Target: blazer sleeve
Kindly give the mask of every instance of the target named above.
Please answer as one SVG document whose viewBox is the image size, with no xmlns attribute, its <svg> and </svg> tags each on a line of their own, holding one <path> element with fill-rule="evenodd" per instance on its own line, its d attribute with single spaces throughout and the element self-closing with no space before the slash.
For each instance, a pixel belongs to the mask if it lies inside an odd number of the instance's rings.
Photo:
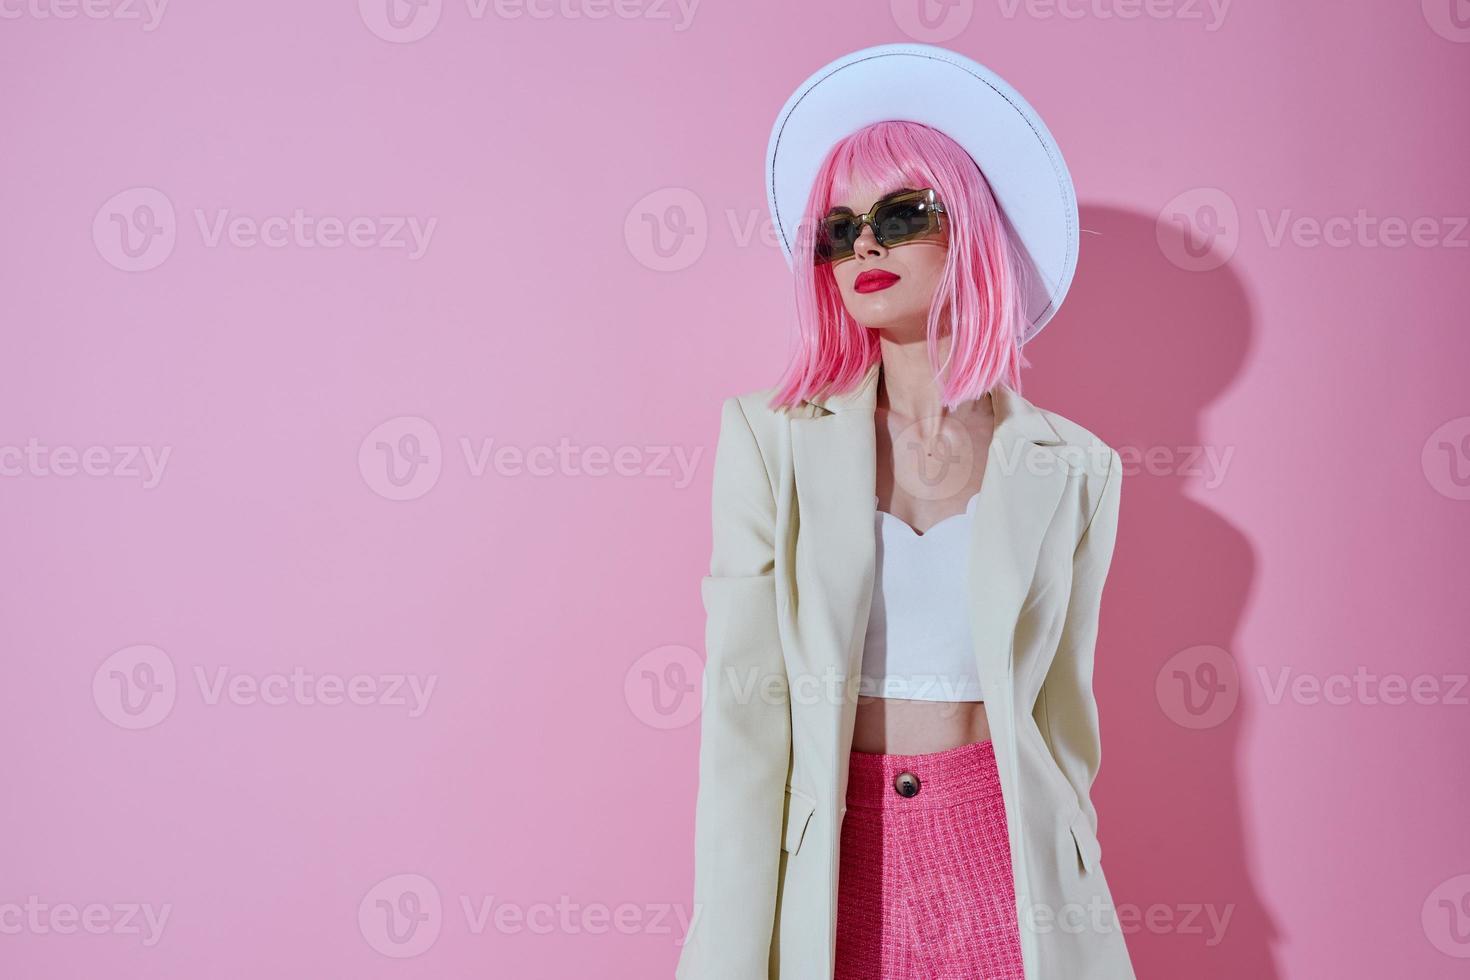
<svg viewBox="0 0 1470 980">
<path fill-rule="evenodd" d="M 1122 476 L 1118 451 L 1109 449 L 1110 457 L 1099 500 L 1083 530 L 1074 553 L 1071 591 L 1058 648 L 1038 698 L 1040 728 L 1060 769 L 1074 790 L 1094 836 L 1097 831 L 1097 814 L 1089 795 L 1100 765 L 1101 753 L 1097 705 L 1092 688 L 1095 649 L 1102 592 L 1111 562 L 1117 530 Z"/>
<path fill-rule="evenodd" d="M 676 971 L 676 980 L 760 980 L 767 977 L 774 929 L 785 790 L 790 752 L 789 684 L 778 630 L 775 579 L 775 505 L 771 485 L 753 432 L 737 397 L 724 401 L 713 472 L 711 573 L 702 579 L 701 594 L 707 615 L 697 799 L 695 808 L 694 911 Z"/>
</svg>

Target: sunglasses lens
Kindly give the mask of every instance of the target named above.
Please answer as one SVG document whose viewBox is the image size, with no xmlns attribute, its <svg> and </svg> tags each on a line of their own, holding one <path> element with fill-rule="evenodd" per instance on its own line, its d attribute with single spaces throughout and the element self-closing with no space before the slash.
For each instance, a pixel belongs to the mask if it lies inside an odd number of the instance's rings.
<svg viewBox="0 0 1470 980">
<path fill-rule="evenodd" d="M 840 260 L 853 254 L 855 242 L 860 233 L 859 223 L 852 216 L 838 215 L 826 218 L 821 225 L 816 246 L 816 255 L 819 262 Z"/>
<path fill-rule="evenodd" d="M 894 244 L 910 240 L 929 232 L 932 214 L 924 200 L 915 199 L 891 203 L 880 208 L 874 215 L 874 220 L 885 243 Z"/>
</svg>

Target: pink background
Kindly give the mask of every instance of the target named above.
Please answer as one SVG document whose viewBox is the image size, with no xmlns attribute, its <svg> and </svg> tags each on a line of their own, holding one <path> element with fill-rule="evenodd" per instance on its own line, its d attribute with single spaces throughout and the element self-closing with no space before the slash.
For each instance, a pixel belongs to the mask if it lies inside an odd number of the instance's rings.
<svg viewBox="0 0 1470 980">
<path fill-rule="evenodd" d="M 1466 658 L 1470 447 L 1466 162 L 1470 37 L 1449 0 L 1391 4 L 1167 2 L 957 3 L 924 22 L 913 3 L 644 2 L 491 5 L 433 0 L 395 29 L 383 1 L 169 5 L 152 25 L 146 8 L 33 0 L 3 7 L 0 388 L 0 743 L 0 974 L 9 977 L 658 977 L 671 975 L 689 906 L 710 469 L 722 397 L 774 383 L 792 339 L 788 272 L 768 227 L 760 169 L 771 122 L 793 86 L 835 55 L 876 42 L 934 40 L 989 63 L 1037 106 L 1068 155 L 1088 232 L 1067 306 L 1028 351 L 1027 396 L 1096 430 L 1131 463 L 1098 656 L 1105 757 L 1095 796 L 1113 897 L 1138 913 L 1128 940 L 1141 977 L 1460 977 L 1470 964 Z M 359 219 L 359 243 L 334 246 L 331 225 L 252 245 L 246 232 L 213 237 L 220 212 L 262 223 L 300 211 L 314 221 Z M 433 232 L 421 252 L 390 246 L 404 217 Z M 1421 680 L 1421 703 L 1396 704 L 1390 675 Z M 479 455 L 487 441 L 529 453 L 533 468 Z M 1389 244 L 1383 220 L 1419 224 L 1418 243 Z M 1310 232 L 1364 213 L 1329 245 Z M 157 480 L 130 456 L 169 453 Z M 1331 704 L 1280 679 L 1345 692 Z M 169 915 L 160 936 L 129 905 Z M 402 678 L 433 686 L 418 708 Z M 1198 451 L 1229 463 L 1200 475 Z M 297 671 L 323 688 L 281 687 Z"/>
</svg>

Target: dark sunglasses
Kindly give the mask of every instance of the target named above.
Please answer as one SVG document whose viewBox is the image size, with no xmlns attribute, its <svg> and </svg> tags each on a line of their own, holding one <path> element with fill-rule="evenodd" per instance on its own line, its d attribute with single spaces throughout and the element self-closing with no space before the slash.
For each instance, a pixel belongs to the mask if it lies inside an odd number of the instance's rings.
<svg viewBox="0 0 1470 980">
<path fill-rule="evenodd" d="M 878 244 L 888 247 L 939 235 L 946 226 L 940 216 L 946 213 L 943 205 L 937 198 L 933 189 L 899 191 L 878 200 L 866 214 L 854 215 L 848 208 L 840 208 L 823 218 L 817 230 L 814 253 L 815 264 L 836 263 L 853 257 L 864 224 L 871 225 Z"/>
</svg>

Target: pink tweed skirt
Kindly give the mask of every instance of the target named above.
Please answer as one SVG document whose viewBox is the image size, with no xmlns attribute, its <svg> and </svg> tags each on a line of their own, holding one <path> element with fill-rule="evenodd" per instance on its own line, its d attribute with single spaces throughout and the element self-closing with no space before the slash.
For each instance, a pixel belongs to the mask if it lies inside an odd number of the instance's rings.
<svg viewBox="0 0 1470 980">
<path fill-rule="evenodd" d="M 939 752 L 915 755 L 851 754 L 847 806 L 841 834 L 835 980 L 1024 980 L 1010 854 L 1000 781 L 992 743 L 988 739 Z"/>
</svg>

